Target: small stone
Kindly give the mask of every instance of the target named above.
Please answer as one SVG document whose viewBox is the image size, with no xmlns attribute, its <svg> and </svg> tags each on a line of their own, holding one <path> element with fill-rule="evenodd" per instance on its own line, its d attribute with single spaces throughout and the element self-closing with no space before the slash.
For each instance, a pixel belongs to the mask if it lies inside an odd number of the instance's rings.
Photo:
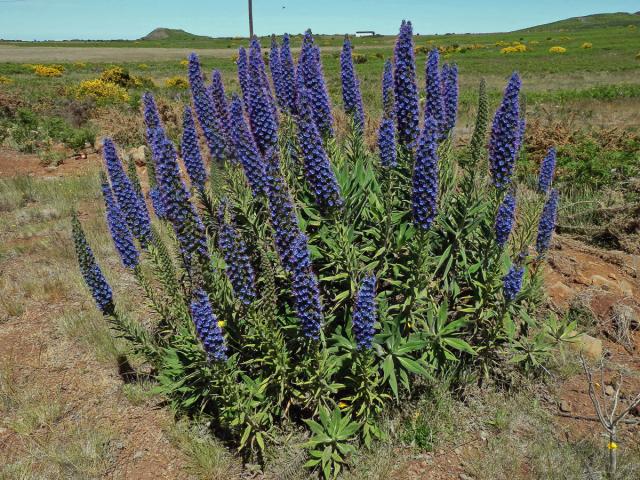
<svg viewBox="0 0 640 480">
<path fill-rule="evenodd" d="M 46 167 L 45 166 L 45 171 L 51 173 L 51 172 L 55 172 L 58 168 L 57 166 L 51 165 Z"/>
<path fill-rule="evenodd" d="M 143 457 L 144 456 L 144 452 L 139 450 L 134 453 L 133 458 L 135 460 L 137 460 Z"/>
<path fill-rule="evenodd" d="M 137 166 L 145 166 L 146 162 L 145 146 L 143 145 L 136 148 L 133 148 L 128 151 L 129 158 L 133 160 Z"/>
<path fill-rule="evenodd" d="M 581 334 L 573 341 L 568 344 L 570 348 L 581 353 L 591 360 L 594 361 L 598 360 L 602 357 L 603 347 L 602 340 L 598 339 L 586 334 Z"/>
<path fill-rule="evenodd" d="M 457 447 L 454 449 L 454 453 L 457 455 L 461 455 L 462 451 L 461 447 Z"/>
<path fill-rule="evenodd" d="M 560 403 L 559 407 L 560 411 L 566 413 L 571 412 L 572 408 L 571 404 L 570 402 L 566 400 L 562 400 Z"/>
<path fill-rule="evenodd" d="M 611 385 L 606 385 L 605 390 L 604 390 L 606 395 L 609 396 L 613 396 L 615 393 L 614 387 Z"/>
</svg>

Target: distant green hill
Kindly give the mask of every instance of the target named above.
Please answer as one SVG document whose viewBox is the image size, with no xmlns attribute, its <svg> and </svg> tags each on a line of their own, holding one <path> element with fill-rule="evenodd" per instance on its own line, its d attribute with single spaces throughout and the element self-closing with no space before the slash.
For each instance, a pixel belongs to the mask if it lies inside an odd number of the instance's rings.
<svg viewBox="0 0 640 480">
<path fill-rule="evenodd" d="M 630 25 L 640 26 L 640 12 L 633 14 L 631 13 L 619 12 L 617 13 L 610 13 L 596 14 L 579 17 L 574 17 L 550 23 L 527 28 L 517 31 L 520 32 L 564 32 L 607 27 L 622 27 Z"/>
<path fill-rule="evenodd" d="M 207 40 L 213 38 L 207 36 L 197 35 L 187 32 L 181 29 L 157 28 L 139 40 L 161 40 L 174 41 L 197 40 Z"/>
</svg>

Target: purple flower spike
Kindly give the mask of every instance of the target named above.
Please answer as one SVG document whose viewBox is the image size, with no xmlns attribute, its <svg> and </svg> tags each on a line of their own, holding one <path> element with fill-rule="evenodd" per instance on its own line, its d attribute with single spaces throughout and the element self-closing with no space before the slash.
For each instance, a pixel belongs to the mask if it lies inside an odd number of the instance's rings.
<svg viewBox="0 0 640 480">
<path fill-rule="evenodd" d="M 103 142 L 103 154 L 106 166 L 111 182 L 111 187 L 126 221 L 128 227 L 136 239 L 138 239 L 143 247 L 147 245 L 151 238 L 151 226 L 150 219 L 146 205 L 143 200 L 137 193 L 130 180 L 124 170 L 121 162 L 117 154 L 115 146 L 112 140 L 108 138 Z"/>
<path fill-rule="evenodd" d="M 352 57 L 352 45 L 348 38 L 345 38 L 340 58 L 341 70 L 342 93 L 345 112 L 352 117 L 355 126 L 358 132 L 362 134 L 364 127 L 364 111 L 363 107 L 359 81 L 356 75 Z"/>
<path fill-rule="evenodd" d="M 317 278 L 311 267 L 311 261 L 307 243 L 307 239 L 304 234 L 300 233 L 293 243 L 291 248 L 292 266 L 291 272 L 292 292 L 296 314 L 300 322 L 301 331 L 304 336 L 313 340 L 318 340 L 324 319 L 323 315 Z"/>
<path fill-rule="evenodd" d="M 395 167 L 397 164 L 397 152 L 395 138 L 395 123 L 393 118 L 384 118 L 381 123 L 378 134 L 378 146 L 380 153 L 381 164 L 386 167 Z"/>
<path fill-rule="evenodd" d="M 226 273 L 232 285 L 236 297 L 245 305 L 250 305 L 256 296 L 255 283 L 255 275 L 250 260 L 245 243 L 236 230 L 233 217 L 229 214 L 229 220 L 225 218 L 226 203 L 223 202 L 218 213 L 220 226 L 218 242 L 219 246 L 223 253 L 226 265 Z"/>
<path fill-rule="evenodd" d="M 246 105 L 248 113 L 251 128 L 256 144 L 263 155 L 270 149 L 278 144 L 278 126 L 275 114 L 276 109 L 272 98 L 267 79 L 263 60 L 258 40 L 254 37 L 251 42 L 249 61 L 249 76 L 247 88 L 247 101 Z"/>
<path fill-rule="evenodd" d="M 194 52 L 189 57 L 189 69 L 188 74 L 194 106 L 197 118 L 204 135 L 212 159 L 219 161 L 224 160 L 225 154 L 225 146 L 224 137 L 220 123 L 220 119 L 217 117 L 211 93 L 205 86 L 202 73 L 199 59 Z"/>
<path fill-rule="evenodd" d="M 369 275 L 362 280 L 359 290 L 357 294 L 352 317 L 352 328 L 359 351 L 371 349 L 375 330 L 374 326 L 377 319 L 376 305 L 375 300 L 376 278 L 374 275 Z"/>
<path fill-rule="evenodd" d="M 536 245 L 537 252 L 542 258 L 550 246 L 551 240 L 556 226 L 557 218 L 557 212 L 559 199 L 559 195 L 557 189 L 552 189 L 546 201 L 539 221 Z"/>
<path fill-rule="evenodd" d="M 555 170 L 556 162 L 556 152 L 555 148 L 551 147 L 548 151 L 547 155 L 543 160 L 541 164 L 539 175 L 538 187 L 539 191 L 543 193 L 547 193 L 551 187 L 553 180 Z"/>
<path fill-rule="evenodd" d="M 516 198 L 512 192 L 508 192 L 505 196 L 503 201 L 499 207 L 496 217 L 494 229 L 495 229 L 496 239 L 497 244 L 502 248 L 507 242 L 512 230 L 515 219 Z"/>
<path fill-rule="evenodd" d="M 436 121 L 430 117 L 426 119 L 423 132 L 420 138 L 417 150 L 413 175 L 413 183 L 412 198 L 414 223 L 423 230 L 428 230 L 431 226 L 437 214 L 438 184 L 438 167 L 437 144 L 438 135 Z"/>
<path fill-rule="evenodd" d="M 398 145 L 404 149 L 413 150 L 419 134 L 419 110 L 418 93 L 416 81 L 416 71 L 411 22 L 402 21 L 395 48 L 394 84 L 395 112 L 397 124 Z"/>
<path fill-rule="evenodd" d="M 231 134 L 237 157 L 244 169 L 245 175 L 255 197 L 265 192 L 265 169 L 264 162 L 260 154 L 253 138 L 245 121 L 242 105 L 240 98 L 234 95 L 232 100 L 230 113 L 232 124 Z"/>
<path fill-rule="evenodd" d="M 284 107 L 285 110 L 291 113 L 296 113 L 295 107 L 296 99 L 295 69 L 290 47 L 290 39 L 288 34 L 284 34 L 282 44 L 280 51 L 282 82 L 282 92 Z"/>
<path fill-rule="evenodd" d="M 307 30 L 304 35 L 303 43 L 300 55 L 297 74 L 302 78 L 304 85 L 308 92 L 311 103 L 314 121 L 323 137 L 333 136 L 333 120 L 328 93 L 320 59 L 320 50 L 315 44 L 310 30 Z"/>
<path fill-rule="evenodd" d="M 299 102 L 298 106 L 299 114 L 297 118 L 298 138 L 304 161 L 304 171 L 306 180 L 313 192 L 316 203 L 323 209 L 332 209 L 343 205 L 340 189 L 328 157 L 323 145 L 322 139 L 313 119 L 311 108 L 311 101 L 306 89 L 300 84 L 298 91 Z"/>
<path fill-rule="evenodd" d="M 185 106 L 183 120 L 183 132 L 181 150 L 184 163 L 192 185 L 200 190 L 204 189 L 207 178 L 207 174 L 201 154 L 191 109 L 189 106 Z"/>
<path fill-rule="evenodd" d="M 425 118 L 432 117 L 435 121 L 441 139 L 444 125 L 444 104 L 442 94 L 442 87 L 440 75 L 439 58 L 439 52 L 436 47 L 428 52 L 426 67 L 426 91 L 425 114 Z"/>
<path fill-rule="evenodd" d="M 499 189 L 504 189 L 510 184 L 521 143 L 524 124 L 520 117 L 519 98 L 521 83 L 519 76 L 514 72 L 505 90 L 503 100 L 494 117 L 489 145 L 489 162 L 494 186 Z"/>
<path fill-rule="evenodd" d="M 214 361 L 225 361 L 227 358 L 227 347 L 220 327 L 217 319 L 212 309 L 208 296 L 204 290 L 199 289 L 193 292 L 193 297 L 190 306 L 191 315 L 199 338 L 208 357 Z"/>
<path fill-rule="evenodd" d="M 503 294 L 506 301 L 511 302 L 516 298 L 522 287 L 524 272 L 524 266 L 512 265 L 503 279 Z"/>
<path fill-rule="evenodd" d="M 139 253 L 135 246 L 134 239 L 126 223 L 123 213 L 115 199 L 105 174 L 103 174 L 102 185 L 101 185 L 103 196 L 105 203 L 107 224 L 114 244 L 123 264 L 127 268 L 134 268 L 138 265 L 139 259 Z"/>
</svg>

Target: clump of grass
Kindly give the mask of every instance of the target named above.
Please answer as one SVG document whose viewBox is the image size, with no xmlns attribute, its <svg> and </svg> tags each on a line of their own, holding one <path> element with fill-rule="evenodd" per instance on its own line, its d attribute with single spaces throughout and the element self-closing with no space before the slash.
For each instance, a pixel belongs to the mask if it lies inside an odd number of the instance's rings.
<svg viewBox="0 0 640 480">
<path fill-rule="evenodd" d="M 166 433 L 169 439 L 186 457 L 189 472 L 201 478 L 206 478 L 210 480 L 227 480 L 240 473 L 240 465 L 217 440 L 213 439 L 204 425 L 196 425 L 190 426 L 187 421 L 179 421 L 168 429 Z"/>
<path fill-rule="evenodd" d="M 107 325 L 101 315 L 91 310 L 66 311 L 59 320 L 59 325 L 62 331 L 67 335 L 80 341 L 94 352 L 98 360 L 113 363 L 122 356 L 122 350 L 111 334 Z"/>
</svg>

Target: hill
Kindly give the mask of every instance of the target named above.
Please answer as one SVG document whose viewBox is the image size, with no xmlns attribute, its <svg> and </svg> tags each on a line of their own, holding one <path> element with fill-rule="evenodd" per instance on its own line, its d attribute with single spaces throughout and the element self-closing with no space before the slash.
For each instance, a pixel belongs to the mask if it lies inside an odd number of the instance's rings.
<svg viewBox="0 0 640 480">
<path fill-rule="evenodd" d="M 615 27 L 624 27 L 630 25 L 640 26 L 640 12 L 636 12 L 635 14 L 623 12 L 611 13 L 596 14 L 578 17 L 574 17 L 554 22 L 531 27 L 516 31 L 519 32 L 561 32 L 585 30 L 594 28 Z"/>
<path fill-rule="evenodd" d="M 196 40 L 208 40 L 213 37 L 192 34 L 181 29 L 160 28 L 155 29 L 139 40 L 164 40 L 173 41 Z"/>
</svg>

